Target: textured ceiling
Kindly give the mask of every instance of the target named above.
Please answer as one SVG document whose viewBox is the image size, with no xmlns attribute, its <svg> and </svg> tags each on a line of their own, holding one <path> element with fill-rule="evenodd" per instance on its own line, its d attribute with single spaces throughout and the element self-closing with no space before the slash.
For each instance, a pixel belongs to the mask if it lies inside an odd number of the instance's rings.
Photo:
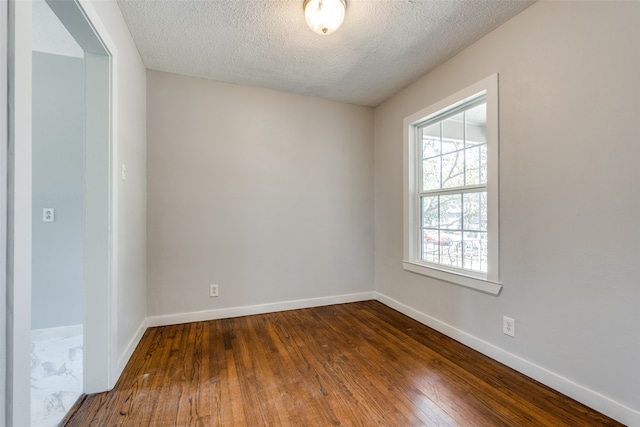
<svg viewBox="0 0 640 427">
<path fill-rule="evenodd" d="M 334 34 L 323 36 L 312 32 L 306 25 L 301 0 L 214 0 L 202 1 L 180 0 L 117 0 L 146 67 L 151 69 L 245 85 L 261 87 L 369 106 L 377 105 L 529 6 L 533 1 L 507 0 L 348 0 L 344 25 Z"/>
</svg>

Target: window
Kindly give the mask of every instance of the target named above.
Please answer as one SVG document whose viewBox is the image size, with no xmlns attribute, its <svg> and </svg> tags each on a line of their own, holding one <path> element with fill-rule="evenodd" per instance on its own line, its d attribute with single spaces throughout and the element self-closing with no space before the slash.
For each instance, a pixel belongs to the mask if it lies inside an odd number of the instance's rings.
<svg viewBox="0 0 640 427">
<path fill-rule="evenodd" d="M 462 91 L 416 113 L 405 119 L 405 245 L 403 266 L 406 270 L 454 283 L 496 295 L 500 292 L 498 269 L 498 140 L 497 75 L 493 75 Z"/>
</svg>

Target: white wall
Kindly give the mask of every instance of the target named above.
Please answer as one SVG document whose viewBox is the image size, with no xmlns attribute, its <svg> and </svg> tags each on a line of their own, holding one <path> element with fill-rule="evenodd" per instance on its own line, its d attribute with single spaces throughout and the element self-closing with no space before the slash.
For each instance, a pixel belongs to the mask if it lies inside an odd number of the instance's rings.
<svg viewBox="0 0 640 427">
<path fill-rule="evenodd" d="M 371 292 L 373 280 L 373 109 L 272 91 L 149 71 L 147 75 L 148 93 L 148 309 L 151 316 L 243 307 Z M 219 283 L 219 298 L 208 298 L 209 283 Z M 165 319 L 165 323 L 179 320 L 176 316 Z M 208 311 L 205 318 L 216 314 Z"/>
<path fill-rule="evenodd" d="M 640 309 L 640 237 L 637 165 L 640 157 L 640 83 L 640 50 L 636 47 L 640 36 L 640 2 L 539 2 L 378 107 L 375 112 L 375 222 L 376 232 L 375 281 L 381 299 L 532 375 L 606 413 L 632 425 L 640 425 Z M 502 295 L 495 297 L 402 271 L 403 179 L 403 118 L 495 72 L 499 72 L 500 128 L 500 210 Z M 501 333 L 502 315 L 516 318 L 516 339 Z"/>
<path fill-rule="evenodd" d="M 82 324 L 84 315 L 83 250 L 83 198 L 84 176 L 83 166 L 84 142 L 84 59 L 38 52 L 34 52 L 32 64 L 33 70 L 33 182 L 32 311 L 32 329 L 38 329 Z M 55 208 L 55 221 L 47 223 L 42 221 L 42 208 Z"/>
<path fill-rule="evenodd" d="M 112 285 L 111 294 L 113 306 L 111 319 L 112 323 L 113 361 L 109 383 L 113 386 L 145 329 L 146 303 L 146 71 L 116 1 L 80 1 L 112 54 L 112 110 L 113 114 L 112 181 L 112 245 Z M 120 180 L 120 167 L 124 163 L 128 171 L 126 181 Z"/>
</svg>

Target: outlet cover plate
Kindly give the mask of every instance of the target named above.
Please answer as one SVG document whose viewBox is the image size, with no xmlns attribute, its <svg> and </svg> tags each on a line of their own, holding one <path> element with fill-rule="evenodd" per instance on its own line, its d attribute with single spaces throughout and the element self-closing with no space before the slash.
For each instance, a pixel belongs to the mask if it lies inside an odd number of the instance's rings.
<svg viewBox="0 0 640 427">
<path fill-rule="evenodd" d="M 55 220 L 55 209 L 53 208 L 43 208 L 43 222 L 54 222 Z"/>
<path fill-rule="evenodd" d="M 515 320 L 512 318 L 505 316 L 503 316 L 503 333 L 509 336 L 514 337 L 515 337 Z"/>
<path fill-rule="evenodd" d="M 218 297 L 218 284 L 210 284 L 209 287 L 209 296 L 212 297 Z"/>
</svg>

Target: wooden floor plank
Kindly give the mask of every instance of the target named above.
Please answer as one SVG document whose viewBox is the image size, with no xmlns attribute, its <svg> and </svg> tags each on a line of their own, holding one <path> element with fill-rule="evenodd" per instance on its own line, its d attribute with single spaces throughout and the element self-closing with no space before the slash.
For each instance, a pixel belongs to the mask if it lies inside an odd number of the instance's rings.
<svg viewBox="0 0 640 427">
<path fill-rule="evenodd" d="M 148 329 L 112 392 L 84 396 L 65 421 L 64 426 L 340 426 L 616 426 L 620 424 L 403 315 L 376 301 L 355 303 Z"/>
<path fill-rule="evenodd" d="M 448 408 L 463 417 L 470 416 L 477 422 L 478 418 L 484 419 L 486 424 L 495 425 L 514 425 L 524 423 L 530 423 L 534 424 L 543 420 L 536 420 L 534 408 L 530 407 L 523 411 L 519 410 L 520 402 L 515 402 L 506 395 L 483 395 L 482 391 L 487 387 L 487 383 L 482 378 L 460 369 L 452 358 L 442 358 L 440 353 L 423 349 L 415 351 L 419 347 L 419 343 L 405 340 L 400 341 L 391 329 L 385 336 L 385 331 L 378 328 L 373 330 L 375 337 L 384 336 L 384 341 L 381 345 L 395 344 L 393 348 L 387 347 L 386 356 L 388 360 L 397 360 L 402 355 L 396 350 L 400 349 L 399 344 L 408 343 L 411 350 L 409 361 L 413 362 L 413 367 L 419 373 L 425 363 L 436 368 L 431 372 L 438 372 L 440 376 L 432 376 L 430 381 L 434 388 L 427 393 L 435 397 L 439 406 L 443 408 Z M 384 324 L 378 325 L 370 318 L 367 324 L 361 323 L 360 328 L 384 326 Z M 505 407 L 512 408 L 502 415 L 494 408 Z M 469 398 L 462 400 L 458 398 L 460 393 L 468 392 Z M 556 420 L 555 425 L 560 426 L 565 424 L 560 420 Z M 459 346 L 463 351 L 468 349 L 463 346 Z"/>
</svg>

